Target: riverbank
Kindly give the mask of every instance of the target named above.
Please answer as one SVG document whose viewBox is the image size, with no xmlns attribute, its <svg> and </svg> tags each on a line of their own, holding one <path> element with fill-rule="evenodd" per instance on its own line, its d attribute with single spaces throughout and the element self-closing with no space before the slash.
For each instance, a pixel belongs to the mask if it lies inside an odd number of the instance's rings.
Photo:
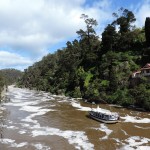
<svg viewBox="0 0 150 150">
<path fill-rule="evenodd" d="M 102 100 L 101 101 L 97 100 L 87 100 L 83 99 L 82 101 L 86 103 L 97 105 L 100 104 L 105 104 L 109 105 L 118 109 L 124 108 L 137 111 L 144 112 L 149 112 L 149 111 L 141 107 L 134 105 L 125 106 L 121 105 L 114 104 L 110 104 Z"/>
<path fill-rule="evenodd" d="M 6 85 L 5 87 L 4 85 L 2 92 L 0 94 L 0 101 L 3 101 L 4 100 L 7 89 Z"/>
</svg>

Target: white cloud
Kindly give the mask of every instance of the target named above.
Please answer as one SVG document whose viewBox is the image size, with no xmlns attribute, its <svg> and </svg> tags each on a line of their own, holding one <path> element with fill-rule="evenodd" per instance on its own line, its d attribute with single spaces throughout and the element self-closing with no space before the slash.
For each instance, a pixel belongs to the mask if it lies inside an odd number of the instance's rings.
<svg viewBox="0 0 150 150">
<path fill-rule="evenodd" d="M 150 0 L 142 0 L 140 4 L 139 2 L 138 6 L 137 4 L 138 8 L 136 8 L 135 12 L 136 20 L 137 18 L 136 25 L 141 27 L 145 25 L 145 21 L 146 17 L 150 17 Z"/>
<path fill-rule="evenodd" d="M 42 50 L 39 54 L 39 49 L 43 49 L 50 45 L 58 42 L 65 39 L 68 36 L 73 36 L 78 26 L 80 26 L 80 6 L 85 0 L 71 0 L 73 1 L 67 0 L 56 0 L 58 1 L 50 0 L 12 0 L 1 0 L 0 3 L 0 45 L 8 45 L 14 49 L 22 49 L 28 51 L 31 55 L 34 54 L 40 55 L 44 52 Z"/>
<path fill-rule="evenodd" d="M 10 66 L 14 67 L 23 65 L 22 68 L 24 68 L 31 64 L 31 59 L 32 62 L 37 61 L 45 55 L 51 51 L 51 52 L 55 51 L 51 49 L 49 52 L 49 47 L 53 47 L 55 44 L 64 42 L 77 36 L 76 32 L 80 29 L 85 27 L 84 21 L 80 19 L 81 14 L 86 14 L 91 17 L 97 20 L 99 25 L 96 30 L 99 36 L 108 23 L 111 23 L 114 18 L 112 18 L 112 12 L 118 11 L 113 9 L 114 0 L 92 0 L 94 1 L 86 0 L 0 0 L 0 49 L 1 53 L 0 58 L 1 61 L 0 68 Z M 140 0 L 134 5 L 129 6 L 133 11 L 137 19 L 136 24 L 138 26 L 143 26 L 146 18 L 150 13 L 150 0 Z M 13 58 L 10 60 L 15 60 L 13 56 L 18 57 L 17 63 L 11 63 L 8 65 L 6 53 Z M 11 49 L 12 54 L 8 51 L 5 47 Z M 23 64 L 23 59 L 24 61 L 25 64 Z M 117 8 L 121 6 L 116 6 Z M 4 47 L 5 49 L 5 54 L 4 52 Z"/>
<path fill-rule="evenodd" d="M 4 51 L 0 51 L 0 69 L 9 68 L 11 68 L 11 66 L 14 66 L 19 69 L 22 70 L 22 66 L 25 67 L 26 67 L 32 64 L 33 62 L 29 59 L 21 56 L 17 54 Z"/>
<path fill-rule="evenodd" d="M 109 0 L 100 0 L 96 2 L 92 2 L 93 4 L 89 6 L 87 5 L 86 0 L 27 0 L 0 0 L 0 49 L 4 50 L 3 47 L 9 47 L 14 53 L 18 53 L 21 56 L 22 53 L 26 53 L 29 58 L 35 60 L 40 58 L 48 53 L 48 48 L 55 44 L 66 40 L 66 41 L 75 36 L 77 37 L 76 31 L 84 27 L 84 23 L 80 18 L 81 14 L 85 13 L 91 17 L 96 18 L 99 24 L 103 24 L 103 21 L 110 15 L 108 10 L 109 10 L 110 3 Z M 1 55 L 2 56 L 2 50 Z"/>
<path fill-rule="evenodd" d="M 0 45 L 7 44 L 15 48 L 21 45 L 25 48 L 31 47 L 30 51 L 34 49 L 44 47 L 50 44 L 53 44 L 62 40 L 70 36 L 74 36 L 77 30 L 82 26 L 82 22 L 80 19 L 80 15 L 83 13 L 89 14 L 91 16 L 97 18 L 103 18 L 100 20 L 103 20 L 107 13 L 103 10 L 101 11 L 96 5 L 92 7 L 84 8 L 81 7 L 85 0 L 56 0 L 58 1 L 50 0 L 12 0 L 0 0 L 0 19 L 1 17 L 0 24 Z M 103 0 L 100 5 L 105 6 L 107 1 Z M 101 17 L 98 16 L 101 15 Z"/>
</svg>

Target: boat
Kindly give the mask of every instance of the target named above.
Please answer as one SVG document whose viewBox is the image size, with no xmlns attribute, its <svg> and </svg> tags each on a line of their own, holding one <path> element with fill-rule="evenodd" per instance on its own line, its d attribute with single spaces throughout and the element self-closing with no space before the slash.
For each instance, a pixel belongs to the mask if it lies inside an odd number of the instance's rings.
<svg viewBox="0 0 150 150">
<path fill-rule="evenodd" d="M 115 112 L 110 112 L 110 111 L 98 108 L 96 109 L 91 109 L 93 110 L 89 111 L 89 115 L 91 118 L 101 122 L 110 124 L 119 122 L 119 118 L 120 118 L 119 114 Z"/>
</svg>

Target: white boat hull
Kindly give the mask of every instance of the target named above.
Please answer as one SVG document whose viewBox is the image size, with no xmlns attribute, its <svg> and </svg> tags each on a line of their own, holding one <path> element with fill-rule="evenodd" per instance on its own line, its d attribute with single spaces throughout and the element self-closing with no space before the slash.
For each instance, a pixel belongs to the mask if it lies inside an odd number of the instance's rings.
<svg viewBox="0 0 150 150">
<path fill-rule="evenodd" d="M 119 120 L 118 119 L 114 120 L 107 120 L 99 118 L 93 115 L 91 115 L 93 114 L 89 112 L 89 116 L 93 119 L 98 121 L 101 122 L 109 124 L 111 124 L 119 122 Z"/>
</svg>

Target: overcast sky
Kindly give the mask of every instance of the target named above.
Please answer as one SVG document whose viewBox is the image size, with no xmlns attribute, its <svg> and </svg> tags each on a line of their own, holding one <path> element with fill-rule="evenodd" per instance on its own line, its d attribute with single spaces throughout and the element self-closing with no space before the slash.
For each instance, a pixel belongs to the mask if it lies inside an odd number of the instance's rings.
<svg viewBox="0 0 150 150">
<path fill-rule="evenodd" d="M 91 18 L 95 18 L 98 22 L 98 26 L 96 30 L 99 36 L 109 22 L 110 24 L 112 20 L 112 13 L 117 11 L 120 7 L 126 8 L 134 13 L 137 20 L 135 26 L 140 27 L 144 26 L 145 20 L 146 17 L 150 17 L 150 0 L 0 0 L 0 69 L 7 68 L 14 68 L 18 69 L 23 70 L 49 53 L 54 53 L 58 49 L 64 48 L 67 41 L 71 41 L 77 37 L 76 31 L 80 29 L 84 29 L 84 22 L 80 18 L 81 14 L 87 14 Z"/>
</svg>

